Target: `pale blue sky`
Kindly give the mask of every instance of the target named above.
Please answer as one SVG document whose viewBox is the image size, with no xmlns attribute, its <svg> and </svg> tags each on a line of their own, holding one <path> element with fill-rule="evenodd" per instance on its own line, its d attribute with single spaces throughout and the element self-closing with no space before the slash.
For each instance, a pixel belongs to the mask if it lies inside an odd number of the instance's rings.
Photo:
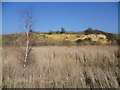
<svg viewBox="0 0 120 90">
<path fill-rule="evenodd" d="M 2 3 L 0 1 L 0 34 L 2 34 Z"/>
<path fill-rule="evenodd" d="M 25 31 L 22 25 L 22 21 L 20 19 L 21 12 L 25 9 L 30 7 L 34 7 L 35 8 L 34 13 L 34 18 L 36 22 L 35 25 L 34 30 L 37 31 L 42 32 L 46 32 L 50 30 L 60 30 L 61 27 L 63 27 L 67 30 L 65 31 L 82 31 L 90 27 L 94 29 L 97 29 L 112 33 L 118 33 L 118 3 L 116 2 L 33 2 L 11 2 L 4 2 L 2 8 L 3 9 L 2 13 L 3 17 L 2 15 L 3 22 L 2 20 L 3 27 L 2 30 L 3 30 L 3 34 L 12 33 L 16 33 L 23 32 Z"/>
</svg>

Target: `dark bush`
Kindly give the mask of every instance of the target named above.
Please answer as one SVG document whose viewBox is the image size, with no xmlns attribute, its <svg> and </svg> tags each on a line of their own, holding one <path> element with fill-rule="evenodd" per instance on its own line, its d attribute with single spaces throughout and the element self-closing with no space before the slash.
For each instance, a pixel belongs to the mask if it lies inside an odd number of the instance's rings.
<svg viewBox="0 0 120 90">
<path fill-rule="evenodd" d="M 48 34 L 51 34 L 49 35 L 53 34 L 53 31 L 49 31 Z"/>
<path fill-rule="evenodd" d="M 84 41 L 92 41 L 91 38 L 85 38 Z"/>
<path fill-rule="evenodd" d="M 83 40 L 79 39 L 76 41 L 76 45 L 90 45 L 91 41 L 89 39 L 85 39 Z"/>
<path fill-rule="evenodd" d="M 117 39 L 116 41 L 119 46 L 120 44 L 120 39 Z"/>
<path fill-rule="evenodd" d="M 76 42 L 75 40 L 76 44 L 77 45 L 83 45 L 84 41 L 80 39 L 79 38 Z"/>
<path fill-rule="evenodd" d="M 56 31 L 56 34 L 60 34 L 60 31 Z"/>
<path fill-rule="evenodd" d="M 64 28 L 61 28 L 60 34 L 62 34 L 66 32 Z"/>
<path fill-rule="evenodd" d="M 94 34 L 94 30 L 91 28 L 89 28 L 84 31 L 84 32 L 86 35 L 90 34 Z"/>
</svg>

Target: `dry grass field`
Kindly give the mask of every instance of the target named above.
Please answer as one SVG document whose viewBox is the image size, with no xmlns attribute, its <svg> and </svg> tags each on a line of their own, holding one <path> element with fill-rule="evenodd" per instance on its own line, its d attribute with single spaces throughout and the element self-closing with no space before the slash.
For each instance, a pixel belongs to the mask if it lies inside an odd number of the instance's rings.
<svg viewBox="0 0 120 90">
<path fill-rule="evenodd" d="M 3 59 L 3 87 L 6 88 L 57 88 L 106 88 L 118 88 L 120 83 L 120 80 L 118 74 L 118 57 L 119 59 L 118 50 L 118 46 L 68 46 L 43 46 L 39 47 L 33 47 L 32 54 L 29 56 L 33 59 L 29 61 L 25 69 L 24 68 L 22 64 L 22 59 L 20 59 L 21 55 L 18 51 L 16 51 L 15 47 L 3 47 L 2 57 Z"/>
</svg>

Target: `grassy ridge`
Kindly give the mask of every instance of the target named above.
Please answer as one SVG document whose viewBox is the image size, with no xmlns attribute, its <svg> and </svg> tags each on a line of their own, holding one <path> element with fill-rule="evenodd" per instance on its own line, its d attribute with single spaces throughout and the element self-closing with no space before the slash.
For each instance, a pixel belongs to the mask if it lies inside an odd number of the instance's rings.
<svg viewBox="0 0 120 90">
<path fill-rule="evenodd" d="M 51 45 L 55 45 L 59 46 L 61 45 L 65 46 L 72 45 L 101 45 L 103 41 L 99 42 L 101 41 L 97 41 L 93 42 L 95 41 L 86 40 L 82 40 L 82 42 L 78 42 L 80 41 L 79 38 L 84 35 L 85 35 L 85 34 L 81 32 L 82 33 L 78 32 L 80 33 L 76 32 L 67 32 L 63 34 L 59 34 L 53 33 L 54 34 L 44 33 L 31 33 L 31 43 L 35 46 L 42 46 Z M 18 34 L 14 34 L 2 35 L 2 42 L 3 46 L 14 45 L 24 45 L 26 41 L 26 35 L 25 33 L 22 33 Z M 105 41 L 109 43 L 106 44 L 120 44 L 120 35 L 118 34 L 105 34 L 105 36 L 106 36 L 108 40 Z"/>
</svg>

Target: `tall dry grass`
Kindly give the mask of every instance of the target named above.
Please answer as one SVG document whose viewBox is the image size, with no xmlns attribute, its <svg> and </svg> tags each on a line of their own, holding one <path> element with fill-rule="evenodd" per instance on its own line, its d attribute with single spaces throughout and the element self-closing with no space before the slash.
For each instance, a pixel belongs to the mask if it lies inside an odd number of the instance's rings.
<svg viewBox="0 0 120 90">
<path fill-rule="evenodd" d="M 0 90 L 2 87 L 2 52 L 1 43 L 0 46 Z M 0 36 L 0 38 L 1 38 L 1 37 Z"/>
<path fill-rule="evenodd" d="M 34 54 L 33 59 L 35 61 L 27 65 L 26 69 L 22 68 L 22 62 L 21 64 L 17 57 L 19 57 L 17 52 L 14 47 L 9 47 L 3 48 L 2 59 L 3 57 L 3 87 L 14 88 L 64 88 L 111 88 L 115 88 L 119 87 L 118 67 L 118 47 L 116 46 L 72 46 L 68 47 L 62 46 L 44 46 L 40 47 L 34 47 L 32 53 Z"/>
</svg>

